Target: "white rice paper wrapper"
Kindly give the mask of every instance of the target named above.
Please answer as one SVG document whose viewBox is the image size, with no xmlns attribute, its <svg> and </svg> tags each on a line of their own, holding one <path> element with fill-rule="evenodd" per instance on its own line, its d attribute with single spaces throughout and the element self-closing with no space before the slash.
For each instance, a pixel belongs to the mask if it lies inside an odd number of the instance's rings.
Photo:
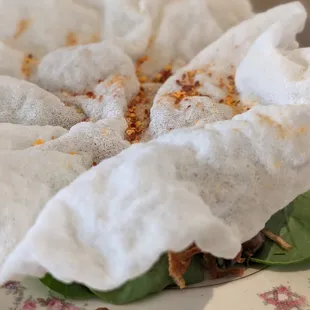
<svg viewBox="0 0 310 310">
<path fill-rule="evenodd" d="M 155 76 L 166 64 L 171 63 L 176 68 L 182 66 L 190 60 L 204 47 L 215 40 L 227 29 L 252 15 L 252 10 L 248 0 L 236 0 L 228 2 L 224 0 L 183 0 L 179 1 L 171 0 L 49 0 L 38 2 L 34 0 L 22 1 L 16 0 L 0 0 L 0 39 L 5 46 L 4 54 L 0 52 L 0 73 L 20 78 L 31 78 L 32 72 L 26 74 L 17 68 L 21 58 L 31 54 L 38 63 L 46 55 L 60 48 L 93 43 L 103 40 L 108 40 L 117 45 L 135 60 L 139 57 L 147 55 L 151 57 L 149 62 L 143 66 L 143 72 L 150 76 Z M 14 59 L 14 63 L 2 62 L 2 55 L 7 59 Z M 13 49 L 10 56 L 6 55 L 9 49 Z M 32 68 L 35 73 L 36 64 Z"/>
<path fill-rule="evenodd" d="M 244 20 L 252 16 L 251 7 L 248 0 L 226 1 L 220 0 L 216 2 L 213 0 L 183 0 L 179 1 L 171 0 L 169 1 L 156 1 L 161 3 L 158 8 L 158 12 L 153 23 L 156 27 L 149 42 L 147 50 L 145 54 L 149 57 L 148 61 L 142 66 L 141 70 L 148 76 L 152 76 L 154 72 L 159 72 L 166 64 L 171 64 L 174 71 L 188 63 L 199 52 L 208 45 L 220 37 L 227 29 L 238 24 Z M 151 0 L 146 3 L 146 7 L 150 6 Z"/>
<path fill-rule="evenodd" d="M 7 76 L 0 76 L 0 122 L 27 125 L 37 125 L 44 126 L 48 125 L 55 126 L 60 126 L 66 128 L 70 128 L 77 123 L 82 121 L 86 116 L 74 106 L 67 106 L 57 98 L 57 97 L 34 84 Z"/>
<path fill-rule="evenodd" d="M 37 140 L 41 140 L 45 142 L 55 139 L 67 133 L 68 131 L 62 127 L 48 126 L 39 126 L 35 125 L 31 126 L 26 126 L 17 124 L 5 123 L 0 123 L 0 150 L 22 150 L 33 146 L 33 145 Z"/>
<path fill-rule="evenodd" d="M 102 119 L 118 119 L 123 118 L 125 110 L 129 101 L 136 95 L 139 90 L 139 85 L 132 60 L 121 50 L 116 46 L 106 41 L 100 43 L 67 48 L 63 48 L 49 54 L 43 58 L 39 66 L 35 77 L 33 77 L 35 83 L 43 88 L 56 94 L 64 102 L 80 107 L 89 118 L 94 121 Z"/>
<path fill-rule="evenodd" d="M 0 266 L 5 260 L 18 243 L 23 239 L 29 228 L 33 224 L 45 203 L 56 193 L 75 179 L 79 175 L 84 172 L 92 166 L 92 162 L 91 158 L 70 155 L 58 152 L 47 152 L 28 148 L 24 150 L 12 150 L 0 151 L 0 194 L 1 198 L 0 219 L 1 228 L 0 233 L 0 242 L 1 246 L 0 257 Z"/>
<path fill-rule="evenodd" d="M 0 75 L 6 75 L 11 76 L 15 78 L 22 79 L 26 78 L 25 74 L 22 70 L 23 63 L 24 59 L 24 53 L 18 50 L 12 48 L 0 41 Z"/>
<path fill-rule="evenodd" d="M 220 102 L 225 102 L 225 98 L 229 93 L 229 88 L 220 87 L 220 80 L 227 84 L 229 76 L 236 75 L 236 84 L 244 104 L 248 105 L 250 100 L 253 106 L 259 101 L 255 100 L 274 96 L 274 104 L 281 96 L 287 98 L 289 93 L 291 94 L 291 101 L 280 99 L 284 103 L 292 103 L 297 95 L 302 96 L 299 84 L 308 84 L 307 75 L 302 83 L 296 83 L 296 78 L 300 78 L 306 66 L 302 62 L 303 57 L 297 55 L 308 54 L 304 50 L 286 51 L 280 58 L 279 51 L 293 48 L 297 46 L 295 38 L 296 32 L 301 30 L 305 22 L 305 12 L 298 4 L 294 3 L 287 6 L 279 6 L 263 14 L 257 15 L 254 19 L 244 22 L 228 31 L 218 40 L 199 53 L 188 65 L 181 69 L 163 85 L 156 95 L 151 112 L 151 121 L 149 131 L 149 136 L 156 137 L 166 133 L 173 129 L 191 126 L 198 122 L 204 124 L 231 119 L 235 113 L 234 109 Z M 181 86 L 177 82 L 182 79 L 182 74 L 199 70 L 194 79 L 200 82 L 199 92 L 201 96 L 185 97 L 176 108 L 175 99 L 169 94 L 181 90 Z M 291 24 L 290 15 L 299 15 L 300 19 Z M 286 58 L 286 53 L 296 54 L 297 63 L 292 57 Z M 293 79 L 290 88 L 284 89 L 289 85 L 284 82 L 289 79 Z M 278 91 L 274 91 L 273 84 L 280 84 Z M 288 29 L 283 33 L 284 23 Z M 282 23 L 276 23 L 281 19 Z M 269 29 L 262 35 L 263 31 Z M 305 91 L 308 88 L 302 87 Z M 269 78 L 269 83 L 265 82 Z M 289 6 L 292 11 L 288 10 Z"/>
<path fill-rule="evenodd" d="M 252 16 L 252 9 L 248 0 L 236 0 L 232 1 L 218 0 L 112 0 L 75 0 L 82 5 L 95 8 L 101 12 L 101 35 L 103 39 L 113 42 L 118 45 L 135 60 L 142 56 L 148 56 L 149 60 L 141 68 L 142 72 L 150 77 L 154 77 L 164 66 L 170 63 L 175 68 L 182 66 L 194 57 L 199 51 L 222 35 L 225 30 Z"/>
<path fill-rule="evenodd" d="M 85 44 L 92 43 L 100 39 L 100 16 L 98 11 L 80 5 L 71 0 L 47 0 L 43 1 L 31 0 L 24 1 L 16 0 L 0 0 L 0 39 L 10 46 L 27 54 L 31 54 L 37 58 L 40 58 L 48 53 L 61 47 L 79 44 Z"/>
<path fill-rule="evenodd" d="M 69 132 L 54 140 L 37 147 L 43 150 L 52 151 L 57 151 L 67 153 L 87 154 L 87 156 L 91 155 L 91 157 L 96 164 L 100 162 L 104 159 L 109 158 L 116 155 L 126 148 L 130 146 L 130 143 L 124 139 L 124 132 L 127 127 L 125 120 L 112 120 L 106 119 L 96 123 L 86 122 L 80 123 L 72 127 Z"/>
<path fill-rule="evenodd" d="M 243 74 L 247 74 L 252 62 L 248 64 L 247 71 L 242 65 L 255 51 L 255 46 L 259 46 L 259 53 L 265 53 L 266 61 L 278 64 L 281 58 L 287 66 L 272 66 L 271 70 L 277 69 L 279 73 L 270 72 L 271 76 L 280 75 L 292 85 L 291 90 L 297 97 L 297 102 L 271 102 L 261 93 L 256 107 L 245 113 L 226 121 L 175 130 L 148 143 L 135 145 L 88 171 L 54 196 L 47 204 L 34 225 L 8 258 L 0 271 L 0 282 L 28 275 L 40 277 L 49 272 L 63 282 L 75 281 L 100 290 L 110 290 L 147 271 L 163 252 L 170 250 L 179 251 L 194 242 L 205 251 L 224 258 L 233 258 L 240 249 L 240 244 L 258 233 L 270 216 L 285 206 L 297 196 L 310 188 L 310 130 L 309 126 L 310 106 L 302 103 L 300 99 L 308 82 L 305 72 L 309 64 L 306 56 L 309 50 L 291 50 L 296 47 L 295 36 L 306 19 L 306 12 L 299 3 L 293 3 L 259 15 L 228 32 L 217 48 L 208 50 L 209 58 L 223 60 L 223 71 L 232 60 L 237 66 L 238 89 L 242 89 Z M 270 81 L 265 75 L 254 75 L 260 84 L 271 90 Z M 193 64 L 197 66 L 205 64 L 205 52 L 201 52 Z M 291 75 L 298 63 L 304 70 L 292 80 Z M 234 56 L 231 49 L 231 41 L 247 48 L 237 48 Z M 299 62 L 294 62 L 293 54 L 299 55 Z M 253 98 L 243 95 L 245 102 Z M 241 94 L 247 94 L 245 85 Z M 253 32 L 258 40 L 252 40 Z M 48 224 L 52 217 L 53 225 Z M 249 95 L 254 92 L 250 87 Z M 253 62 L 258 60 L 252 56 Z"/>
</svg>

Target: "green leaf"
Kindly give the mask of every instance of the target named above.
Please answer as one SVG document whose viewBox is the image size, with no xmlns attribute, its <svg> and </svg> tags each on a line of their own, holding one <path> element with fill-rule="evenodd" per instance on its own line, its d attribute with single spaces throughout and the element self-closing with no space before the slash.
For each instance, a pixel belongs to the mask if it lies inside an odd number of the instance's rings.
<svg viewBox="0 0 310 310">
<path fill-rule="evenodd" d="M 52 290 L 64 296 L 65 298 L 70 299 L 80 299 L 82 300 L 87 299 L 94 298 L 94 295 L 89 289 L 82 285 L 74 283 L 72 284 L 65 284 L 59 281 L 54 278 L 49 274 L 47 274 L 42 278 L 39 280 L 46 286 Z"/>
<path fill-rule="evenodd" d="M 160 292 L 170 285 L 174 285 L 174 281 L 169 275 L 168 267 L 169 268 L 167 255 L 163 255 L 159 260 L 147 273 L 135 279 L 129 281 L 119 288 L 108 292 L 101 292 L 91 289 L 89 289 L 82 285 L 76 284 L 64 284 L 53 278 L 51 275 L 48 274 L 40 281 L 54 291 L 70 299 L 88 299 L 95 295 L 105 302 L 115 304 L 126 304 L 143 298 L 151 294 Z M 201 262 L 201 258 L 197 256 L 192 259 L 191 264 L 184 276 L 185 281 L 187 285 L 195 284 L 204 281 L 204 268 Z"/>
<path fill-rule="evenodd" d="M 92 290 L 94 294 L 98 296 L 102 300 L 108 303 L 117 304 L 126 304 L 143 298 L 150 294 L 159 292 L 163 290 L 168 286 L 174 283 L 168 272 L 168 260 L 167 255 L 163 255 L 159 260 L 148 272 L 141 276 L 135 279 L 129 281 L 119 288 L 112 291 L 106 292 L 101 292 L 94 290 Z"/>
<path fill-rule="evenodd" d="M 272 232 L 280 236 L 286 241 L 293 246 L 293 249 L 289 251 L 284 250 L 272 241 L 266 240 L 262 248 L 251 260 L 251 261 L 268 265 L 285 265 L 299 263 L 310 259 L 310 192 L 307 192 L 296 199 L 288 206 L 274 215 L 265 226 Z"/>
<path fill-rule="evenodd" d="M 118 289 L 108 292 L 100 292 L 93 290 L 94 293 L 102 300 L 109 303 L 123 305 L 144 298 L 149 295 L 163 291 L 167 287 L 174 284 L 173 279 L 169 275 L 168 267 L 169 268 L 167 255 L 163 255 L 160 259 L 148 272 L 141 276 L 128 282 Z M 186 284 L 190 285 L 198 283 L 204 280 L 204 269 L 198 257 L 194 257 L 191 264 L 184 277 Z"/>
<path fill-rule="evenodd" d="M 184 275 L 184 279 L 186 283 L 187 286 L 199 283 L 203 281 L 204 281 L 205 275 L 205 268 L 203 264 L 203 261 L 201 257 L 196 255 L 192 259 L 192 261 L 188 269 Z"/>
</svg>

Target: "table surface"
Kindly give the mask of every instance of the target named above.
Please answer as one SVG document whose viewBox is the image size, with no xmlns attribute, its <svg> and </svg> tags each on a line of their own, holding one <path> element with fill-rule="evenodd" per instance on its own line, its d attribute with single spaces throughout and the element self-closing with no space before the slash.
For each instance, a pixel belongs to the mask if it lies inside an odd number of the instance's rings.
<svg viewBox="0 0 310 310">
<path fill-rule="evenodd" d="M 124 306 L 113 306 L 105 304 L 97 300 L 85 301 L 78 302 L 61 299 L 57 294 L 53 294 L 36 280 L 27 280 L 22 283 L 15 282 L 9 283 L 3 287 L 0 291 L 1 310 L 106 310 L 106 308 L 110 310 L 168 310 L 172 309 L 183 310 L 228 310 L 232 309 L 243 310 L 310 310 L 310 263 L 307 264 L 280 268 L 269 268 L 258 272 L 250 276 L 228 283 L 201 288 L 188 289 L 184 290 L 168 290 L 139 302 Z"/>
</svg>

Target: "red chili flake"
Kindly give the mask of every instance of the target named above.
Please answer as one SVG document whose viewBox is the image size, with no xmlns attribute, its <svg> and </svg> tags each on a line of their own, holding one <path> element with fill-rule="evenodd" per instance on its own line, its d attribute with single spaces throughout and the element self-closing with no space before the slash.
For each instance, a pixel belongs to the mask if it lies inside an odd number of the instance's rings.
<svg viewBox="0 0 310 310">
<path fill-rule="evenodd" d="M 193 90 L 194 90 L 195 86 L 193 85 L 183 85 L 182 87 L 182 91 L 187 92 L 185 93 L 190 92 Z"/>
<path fill-rule="evenodd" d="M 220 103 L 224 103 L 224 99 L 222 99 L 218 102 Z"/>
<path fill-rule="evenodd" d="M 172 75 L 172 69 L 171 65 L 167 65 L 164 69 L 159 72 L 159 73 L 153 81 L 153 82 L 158 83 L 165 83 Z"/>
<path fill-rule="evenodd" d="M 93 99 L 96 98 L 95 94 L 92 92 L 90 91 L 86 93 L 86 97 L 87 95 L 88 97 Z"/>
<path fill-rule="evenodd" d="M 186 109 L 187 110 L 192 106 L 190 105 L 188 105 Z"/>
</svg>

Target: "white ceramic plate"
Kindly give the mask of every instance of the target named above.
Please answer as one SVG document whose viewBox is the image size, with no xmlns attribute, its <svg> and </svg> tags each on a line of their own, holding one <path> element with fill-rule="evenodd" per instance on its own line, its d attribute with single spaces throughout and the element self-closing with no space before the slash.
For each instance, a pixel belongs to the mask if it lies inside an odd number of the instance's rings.
<svg viewBox="0 0 310 310">
<path fill-rule="evenodd" d="M 202 285 L 207 285 L 208 287 L 197 288 L 180 291 L 181 290 L 168 290 L 160 294 L 151 297 L 141 302 L 134 303 L 127 306 L 112 306 L 104 304 L 97 300 L 79 302 L 64 300 L 49 291 L 36 280 L 31 279 L 27 280 L 22 283 L 15 283 L 7 284 L 5 288 L 0 289 L 0 310 L 102 310 L 107 307 L 110 310 L 175 310 L 264 310 L 310 310 L 310 306 L 307 301 L 310 301 L 310 264 L 306 264 L 300 266 L 280 268 L 271 268 L 259 271 L 251 269 L 247 271 L 246 276 L 236 281 L 227 278 L 226 283 L 219 284 L 211 281 L 207 281 Z"/>
</svg>

